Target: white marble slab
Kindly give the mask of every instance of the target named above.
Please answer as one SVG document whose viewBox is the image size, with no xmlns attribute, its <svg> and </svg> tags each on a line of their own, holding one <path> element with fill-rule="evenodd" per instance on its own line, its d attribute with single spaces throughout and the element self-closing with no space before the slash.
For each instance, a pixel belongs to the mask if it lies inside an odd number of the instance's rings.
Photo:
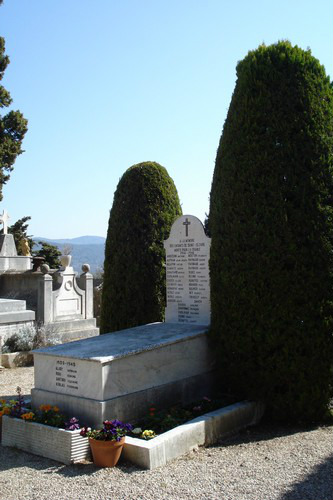
<svg viewBox="0 0 333 500">
<path fill-rule="evenodd" d="M 166 254 L 166 273 L 167 293 L 166 322 L 171 323 L 206 325 L 210 325 L 210 286 L 209 273 L 210 239 L 205 235 L 204 228 L 200 220 L 191 215 L 183 215 L 176 220 L 172 226 L 169 238 L 164 243 Z"/>
<path fill-rule="evenodd" d="M 213 359 L 208 347 L 206 328 L 198 325 L 187 325 L 160 323 L 155 323 L 79 341 L 34 351 L 35 369 L 35 388 L 62 394 L 102 401 L 122 396 L 209 372 L 213 369 Z"/>
</svg>

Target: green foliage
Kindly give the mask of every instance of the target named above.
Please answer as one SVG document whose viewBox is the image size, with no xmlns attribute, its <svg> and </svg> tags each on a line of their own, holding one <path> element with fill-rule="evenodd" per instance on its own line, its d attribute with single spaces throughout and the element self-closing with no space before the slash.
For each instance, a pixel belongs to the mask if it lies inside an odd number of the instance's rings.
<svg viewBox="0 0 333 500">
<path fill-rule="evenodd" d="M 21 247 L 21 241 L 25 238 L 28 242 L 31 250 L 34 244 L 32 237 L 27 235 L 28 225 L 27 221 L 28 222 L 31 218 L 30 216 L 26 216 L 16 221 L 13 225 L 8 227 L 8 232 L 9 234 L 13 234 L 17 251 L 19 256 L 21 253 L 20 249 Z"/>
<path fill-rule="evenodd" d="M 161 434 L 188 421 L 210 412 L 231 404 L 235 402 L 233 399 L 224 395 L 220 395 L 213 399 L 206 397 L 193 403 L 185 405 L 177 404 L 169 408 L 157 409 L 153 406 L 150 407 L 148 413 L 135 422 L 134 428 L 132 434 L 142 439 L 146 439 L 146 440 L 154 438 L 157 434 Z"/>
<path fill-rule="evenodd" d="M 3 345 L 2 350 L 3 353 L 11 353 L 24 351 L 28 351 L 33 350 L 36 336 L 36 330 L 33 326 L 27 325 L 20 328 L 20 330 L 16 333 L 7 338 Z"/>
<path fill-rule="evenodd" d="M 0 202 L 2 199 L 2 187 L 10 178 L 9 172 L 13 171 L 13 165 L 18 155 L 22 153 L 23 151 L 21 147 L 24 136 L 27 131 L 27 121 L 20 112 L 11 110 L 6 115 L 2 116 L 0 114 Z M 5 43 L 4 39 L 0 37 L 0 81 L 3 78 L 5 70 L 9 63 L 9 57 L 5 53 Z M 0 108 L 7 107 L 13 102 L 8 91 L 0 84 Z"/>
<path fill-rule="evenodd" d="M 60 413 L 58 407 L 49 405 L 46 405 L 40 405 L 38 409 L 33 412 L 28 412 L 22 415 L 21 414 L 21 418 L 27 421 L 31 421 L 53 427 L 60 428 L 65 428 L 66 415 Z"/>
<path fill-rule="evenodd" d="M 103 423 L 103 427 L 99 429 L 91 429 L 86 427 L 82 428 L 80 434 L 85 437 L 95 440 L 102 441 L 119 441 L 126 436 L 128 432 L 132 431 L 132 425 L 128 423 L 124 423 L 116 419 L 111 421 L 106 419 Z"/>
<path fill-rule="evenodd" d="M 221 375 L 231 390 L 243 397 L 265 400 L 270 412 L 280 419 L 316 419 L 324 416 L 332 390 L 332 311 L 333 288 L 332 264 L 333 248 L 332 206 L 333 184 L 332 180 L 333 144 L 333 90 L 324 69 L 309 51 L 304 51 L 288 42 L 281 42 L 268 47 L 262 46 L 247 55 L 237 66 L 237 81 L 218 149 L 212 186 L 209 225 L 212 236 L 211 257 L 210 261 L 212 317 L 211 333 L 217 347 Z"/>
<path fill-rule="evenodd" d="M 60 267 L 61 263 L 59 258 L 62 254 L 58 247 L 54 245 L 41 241 L 37 243 L 42 246 L 39 250 L 34 252 L 34 256 L 39 257 L 44 257 L 45 259 L 45 263 L 49 265 L 51 269 L 56 269 Z"/>
<path fill-rule="evenodd" d="M 104 274 L 101 314 L 101 332 L 105 333 L 157 321 L 162 321 L 164 317 L 165 301 L 165 262 L 163 242 L 168 237 L 172 223 L 182 213 L 176 188 L 165 168 L 154 162 L 145 162 L 133 166 L 126 171 L 118 185 L 110 215 L 105 251 Z"/>
</svg>

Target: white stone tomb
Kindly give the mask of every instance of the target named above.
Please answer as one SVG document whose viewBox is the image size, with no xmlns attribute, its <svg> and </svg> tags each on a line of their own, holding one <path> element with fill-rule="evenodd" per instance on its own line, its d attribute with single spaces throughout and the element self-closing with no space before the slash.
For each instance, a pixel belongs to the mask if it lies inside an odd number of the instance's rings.
<svg viewBox="0 0 333 500">
<path fill-rule="evenodd" d="M 32 391 L 33 408 L 43 404 L 54 404 L 70 415 L 78 417 L 90 425 L 100 425 L 104 419 L 117 418 L 127 420 L 146 413 L 150 405 L 162 406 L 178 402 L 191 402 L 207 394 L 207 385 L 214 367 L 212 355 L 208 347 L 205 328 L 198 325 L 186 325 L 162 323 L 153 323 L 100 336 L 34 351 L 35 375 L 35 387 Z"/>
<path fill-rule="evenodd" d="M 165 243 L 167 262 L 167 297 L 166 322 L 149 324 L 58 346 L 38 350 L 34 352 L 35 366 L 35 387 L 32 391 L 32 404 L 34 408 L 42 404 L 55 404 L 71 416 L 76 416 L 91 426 L 100 425 L 103 420 L 115 418 L 130 421 L 146 413 L 150 406 L 163 407 L 177 403 L 189 403 L 209 394 L 214 376 L 214 357 L 208 346 L 207 330 L 210 320 L 209 279 L 208 267 L 210 240 L 205 236 L 202 224 L 196 217 L 185 215 L 176 220 L 171 229 L 170 237 Z"/>
</svg>

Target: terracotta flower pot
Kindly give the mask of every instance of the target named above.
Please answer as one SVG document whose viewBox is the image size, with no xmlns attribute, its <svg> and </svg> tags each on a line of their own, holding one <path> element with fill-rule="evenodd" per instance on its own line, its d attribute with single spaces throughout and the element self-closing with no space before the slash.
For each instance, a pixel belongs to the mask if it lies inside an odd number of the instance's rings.
<svg viewBox="0 0 333 500">
<path fill-rule="evenodd" d="M 125 441 L 125 436 L 119 441 L 109 441 L 95 440 L 89 437 L 89 441 L 92 453 L 93 459 L 95 465 L 101 467 L 114 467 L 117 463 L 120 457 Z"/>
</svg>

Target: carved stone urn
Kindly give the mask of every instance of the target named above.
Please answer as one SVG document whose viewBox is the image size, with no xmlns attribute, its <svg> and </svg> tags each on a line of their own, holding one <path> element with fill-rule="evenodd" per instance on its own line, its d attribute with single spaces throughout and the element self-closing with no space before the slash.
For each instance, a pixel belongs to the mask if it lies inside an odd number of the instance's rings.
<svg viewBox="0 0 333 500">
<path fill-rule="evenodd" d="M 70 266 L 72 257 L 71 255 L 62 255 L 60 259 L 61 263 L 61 264 L 64 269 Z"/>
</svg>

